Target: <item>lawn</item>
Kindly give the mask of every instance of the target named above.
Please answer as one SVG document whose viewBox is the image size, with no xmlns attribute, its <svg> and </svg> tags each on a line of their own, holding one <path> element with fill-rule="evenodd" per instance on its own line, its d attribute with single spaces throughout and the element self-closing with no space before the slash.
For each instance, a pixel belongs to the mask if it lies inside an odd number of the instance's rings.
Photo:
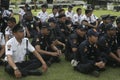
<svg viewBox="0 0 120 80">
<path fill-rule="evenodd" d="M 15 78 L 10 76 L 6 73 L 4 71 L 4 67 L 2 66 L 0 66 L 0 80 L 120 80 L 120 68 L 109 68 L 111 67 L 107 68 L 107 70 L 103 72 L 102 72 L 99 78 L 95 78 L 95 77 L 89 75 L 85 75 L 78 72 L 74 71 L 71 65 L 69 64 L 71 63 L 64 60 L 64 56 L 61 57 L 61 61 L 60 63 L 56 63 L 51 66 L 46 73 L 41 76 L 30 76 L 23 78 L 19 79 L 15 79 Z M 120 16 L 120 12 L 109 11 L 105 10 L 96 10 L 95 9 L 94 14 L 99 17 L 101 15 L 105 14 L 109 14 L 113 15 Z M 16 14 L 15 16 L 17 19 L 18 21 L 18 17 Z M 49 14 L 51 12 L 50 9 L 48 10 Z M 37 12 L 34 12 L 34 11 L 33 12 L 36 16 Z M 78 7 L 75 7 L 74 10 L 75 12 L 75 9 Z M 39 11 L 38 9 L 37 11 Z"/>
</svg>

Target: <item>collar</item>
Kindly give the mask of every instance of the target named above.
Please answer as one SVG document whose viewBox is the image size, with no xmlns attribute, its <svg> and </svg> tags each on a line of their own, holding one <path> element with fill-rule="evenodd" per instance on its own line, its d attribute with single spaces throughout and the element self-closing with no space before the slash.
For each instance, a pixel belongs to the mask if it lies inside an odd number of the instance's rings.
<svg viewBox="0 0 120 80">
<path fill-rule="evenodd" d="M 14 36 L 14 42 L 16 45 L 20 45 L 20 44 Z M 21 43 L 22 45 L 23 42 L 23 38 Z"/>
</svg>

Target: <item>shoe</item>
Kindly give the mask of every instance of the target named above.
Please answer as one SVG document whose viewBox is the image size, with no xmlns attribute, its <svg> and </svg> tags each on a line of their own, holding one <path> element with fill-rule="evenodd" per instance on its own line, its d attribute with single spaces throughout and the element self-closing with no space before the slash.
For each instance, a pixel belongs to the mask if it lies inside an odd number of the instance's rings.
<svg viewBox="0 0 120 80">
<path fill-rule="evenodd" d="M 100 75 L 99 71 L 94 71 L 90 74 L 96 77 L 99 77 Z"/>
<path fill-rule="evenodd" d="M 37 76 L 42 75 L 42 72 L 39 70 L 29 70 L 28 73 L 28 75 L 36 75 Z"/>
</svg>

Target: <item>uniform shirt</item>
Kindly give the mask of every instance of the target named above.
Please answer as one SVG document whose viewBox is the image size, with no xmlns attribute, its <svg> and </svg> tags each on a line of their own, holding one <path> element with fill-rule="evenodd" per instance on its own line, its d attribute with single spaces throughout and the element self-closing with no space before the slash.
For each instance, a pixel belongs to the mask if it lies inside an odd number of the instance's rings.
<svg viewBox="0 0 120 80">
<path fill-rule="evenodd" d="M 36 27 L 38 27 L 38 25 L 37 21 L 35 17 L 34 16 L 32 20 L 29 20 L 23 19 L 22 23 L 24 27 L 27 27 L 29 31 L 34 30 L 36 30 Z"/>
<path fill-rule="evenodd" d="M 70 17 L 72 20 L 72 18 L 74 14 L 74 12 L 72 10 L 71 12 L 67 11 L 65 13 L 66 17 Z"/>
<path fill-rule="evenodd" d="M 0 32 L 0 45 L 5 45 L 5 41 L 3 33 Z"/>
<path fill-rule="evenodd" d="M 3 13 L 2 17 L 10 17 L 11 13 L 9 10 L 4 10 Z"/>
<path fill-rule="evenodd" d="M 38 13 L 37 16 L 41 21 L 42 22 L 46 22 L 48 18 L 48 13 L 47 12 L 43 13 L 42 11 Z"/>
<path fill-rule="evenodd" d="M 49 18 L 56 17 L 60 16 L 59 15 L 57 12 L 55 15 L 52 13 L 49 15 Z"/>
<path fill-rule="evenodd" d="M 45 36 L 41 34 L 36 38 L 35 42 L 36 40 L 35 45 L 40 45 L 41 49 L 44 50 L 48 51 L 50 48 L 52 43 L 52 39 L 51 41 L 49 34 L 48 36 Z"/>
<path fill-rule="evenodd" d="M 79 46 L 77 56 L 77 60 L 80 61 L 82 62 L 80 63 L 89 63 L 93 65 L 97 62 L 101 61 L 105 61 L 104 58 L 102 58 L 99 50 L 97 44 L 90 44 L 88 40 L 86 40 L 82 42 Z"/>
<path fill-rule="evenodd" d="M 118 28 L 117 27 L 117 31 L 116 35 L 117 35 L 118 46 L 120 49 L 120 29 Z"/>
<path fill-rule="evenodd" d="M 93 14 L 89 17 L 88 17 L 85 15 L 83 15 L 82 19 L 81 17 L 81 22 L 84 20 L 88 21 L 88 23 L 93 23 L 97 21 L 95 20 L 99 19 Z"/>
<path fill-rule="evenodd" d="M 14 62 L 17 63 L 15 62 L 20 62 L 24 61 L 25 55 L 27 51 L 26 48 L 27 50 L 27 44 L 26 46 L 27 42 L 28 39 L 27 38 L 23 38 L 21 43 L 18 42 L 14 36 L 13 38 L 12 38 L 8 41 L 7 42 L 5 46 L 6 50 L 5 49 L 6 53 L 4 54 L 9 55 L 11 55 L 13 59 Z M 30 43 L 28 40 L 28 50 L 31 52 L 33 52 L 35 49 Z M 7 60 L 7 57 L 5 57 L 5 60 Z"/>
<path fill-rule="evenodd" d="M 98 46 L 101 51 L 107 54 L 111 53 L 109 52 L 114 52 L 112 53 L 116 52 L 117 48 L 118 50 L 118 44 L 117 37 L 115 36 L 110 37 L 106 34 L 104 34 L 98 41 Z"/>
<path fill-rule="evenodd" d="M 21 20 L 22 20 L 25 13 L 26 12 L 22 9 L 20 9 L 18 14 L 21 16 Z"/>
<path fill-rule="evenodd" d="M 5 35 L 8 35 L 9 40 L 10 39 L 14 37 L 13 32 L 12 34 L 12 30 L 8 25 L 7 28 L 5 30 Z"/>
<path fill-rule="evenodd" d="M 76 21 L 77 22 L 80 24 L 81 19 L 83 15 L 74 14 L 74 17 L 73 15 L 72 19 L 74 25 Z"/>
<path fill-rule="evenodd" d="M 106 32 L 106 24 L 102 23 L 100 24 L 99 25 L 97 31 L 98 31 L 100 36 L 103 36 Z"/>
</svg>

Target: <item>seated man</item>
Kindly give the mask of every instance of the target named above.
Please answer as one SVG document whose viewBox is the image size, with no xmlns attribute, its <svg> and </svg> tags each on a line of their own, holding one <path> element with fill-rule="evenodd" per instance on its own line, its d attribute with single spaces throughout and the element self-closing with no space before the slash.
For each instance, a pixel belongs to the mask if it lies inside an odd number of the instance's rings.
<svg viewBox="0 0 120 80">
<path fill-rule="evenodd" d="M 82 73 L 89 74 L 91 74 L 96 77 L 99 77 L 99 71 L 103 69 L 104 67 L 105 69 L 105 64 L 106 60 L 105 59 L 101 57 L 101 55 L 100 51 L 99 51 L 96 43 L 98 38 L 98 33 L 95 29 L 92 29 L 88 30 L 87 36 L 88 36 L 87 40 L 83 41 L 79 46 L 78 50 L 77 59 L 78 63 L 76 67 L 74 67 L 75 69 L 76 70 Z"/>
<path fill-rule="evenodd" d="M 5 55 L 4 56 L 5 50 L 5 41 L 3 33 L 0 32 L 0 66 L 3 62 L 3 60 L 1 59 L 3 59 Z"/>
<path fill-rule="evenodd" d="M 55 44 L 51 39 L 49 35 L 50 31 L 48 26 L 48 22 L 47 24 L 46 22 L 42 24 L 41 32 L 39 36 L 38 34 L 38 37 L 32 42 L 38 52 L 41 54 L 44 59 L 48 64 L 48 66 L 52 65 L 50 64 L 54 62 L 59 62 L 60 61 L 59 57 L 61 54 L 61 50 L 58 49 L 54 44 Z M 31 54 L 30 57 L 33 57 L 30 59 L 34 58 Z"/>
<path fill-rule="evenodd" d="M 6 29 L 5 30 L 5 40 L 6 42 L 13 37 L 14 37 L 12 32 L 12 28 L 16 25 L 16 19 L 13 17 L 9 18 L 8 19 L 7 25 L 8 23 L 8 25 Z"/>
<path fill-rule="evenodd" d="M 100 50 L 103 54 L 107 60 L 107 64 L 111 66 L 115 67 L 120 65 L 120 50 L 118 42 L 116 35 L 116 27 L 114 27 L 112 23 L 110 23 L 106 25 L 106 34 L 103 35 L 105 36 L 103 36 L 99 39 L 98 44 L 100 46 L 97 46 L 101 49 Z"/>
<path fill-rule="evenodd" d="M 75 59 L 78 48 L 78 47 L 82 41 L 83 42 L 86 38 L 85 34 L 86 36 L 86 30 L 87 32 L 86 26 L 82 25 L 78 25 L 78 26 L 73 34 L 71 34 L 68 38 L 68 40 L 66 46 L 65 59 L 69 61 L 72 61 L 70 60 Z"/>
<path fill-rule="evenodd" d="M 43 72 L 47 70 L 47 66 L 45 62 L 39 54 L 30 43 L 27 38 L 24 38 L 24 32 L 23 27 L 20 26 L 20 24 L 17 24 L 12 30 L 15 37 L 12 38 L 8 41 L 7 42 L 5 47 L 6 49 L 6 54 L 5 61 L 6 59 L 5 71 L 10 74 L 13 75 L 15 75 L 16 78 L 19 78 L 23 76 L 32 75 L 41 75 L 41 72 L 37 70 L 34 70 L 40 67 L 42 64 Z M 25 62 L 25 57 L 27 50 L 28 50 L 34 54 L 38 59 L 39 61 L 32 60 L 26 61 Z"/>
</svg>

